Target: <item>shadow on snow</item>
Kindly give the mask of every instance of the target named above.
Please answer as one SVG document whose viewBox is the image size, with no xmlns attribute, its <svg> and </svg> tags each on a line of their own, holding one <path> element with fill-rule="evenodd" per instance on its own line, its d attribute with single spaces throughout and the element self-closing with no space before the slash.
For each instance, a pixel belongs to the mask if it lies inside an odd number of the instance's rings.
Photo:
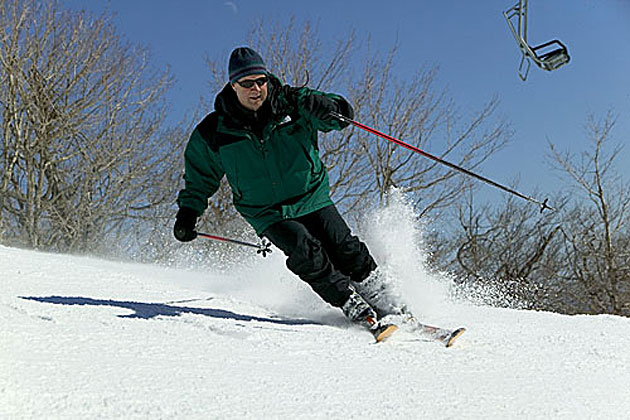
<svg viewBox="0 0 630 420">
<path fill-rule="evenodd" d="M 180 306 L 176 306 L 160 303 L 146 303 L 140 302 L 108 300 L 79 297 L 47 296 L 49 297 L 21 297 L 19 298 L 45 303 L 65 305 L 100 306 L 118 307 L 134 311 L 134 313 L 127 315 L 118 315 L 118 317 L 125 318 L 151 319 L 160 316 L 178 316 L 182 314 L 189 314 L 202 315 L 214 318 L 225 319 L 230 319 L 240 321 L 255 321 L 286 325 L 322 325 L 316 322 L 300 319 L 289 319 L 260 317 L 244 315 L 221 309 L 203 308 L 199 308 Z"/>
</svg>

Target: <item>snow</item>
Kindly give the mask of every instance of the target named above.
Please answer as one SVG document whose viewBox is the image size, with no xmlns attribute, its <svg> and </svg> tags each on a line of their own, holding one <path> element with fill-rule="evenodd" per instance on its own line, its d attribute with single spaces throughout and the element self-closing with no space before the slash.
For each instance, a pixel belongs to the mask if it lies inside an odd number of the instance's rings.
<svg viewBox="0 0 630 420">
<path fill-rule="evenodd" d="M 284 258 L 276 251 L 273 256 L 227 274 L 206 269 L 186 270 L 134 264 L 0 247 L 0 328 L 0 419 L 149 418 L 163 419 L 354 418 L 521 418 L 525 419 L 624 418 L 630 410 L 630 319 L 612 316 L 564 316 L 558 314 L 486 307 L 450 301 L 444 280 L 425 273 L 421 264 L 408 264 L 415 247 L 407 245 L 417 227 L 403 223 L 410 218 L 399 214 L 401 222 L 392 233 L 392 241 L 378 244 L 378 258 L 400 282 L 399 289 L 411 299 L 410 305 L 423 321 L 451 328 L 465 325 L 467 332 L 449 350 L 436 343 L 392 337 L 391 341 L 375 345 L 370 334 L 349 324 L 339 311 L 324 304 L 284 267 Z M 382 232 L 390 214 L 376 214 L 372 228 Z M 367 234 L 371 248 L 379 236 Z"/>
</svg>

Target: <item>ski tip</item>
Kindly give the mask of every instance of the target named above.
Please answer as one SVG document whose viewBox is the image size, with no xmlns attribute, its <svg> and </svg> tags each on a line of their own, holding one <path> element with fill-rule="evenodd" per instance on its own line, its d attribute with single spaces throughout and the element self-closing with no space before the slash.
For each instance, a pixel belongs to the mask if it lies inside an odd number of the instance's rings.
<svg viewBox="0 0 630 420">
<path fill-rule="evenodd" d="M 454 330 L 452 334 L 449 337 L 445 344 L 447 348 L 452 346 L 454 343 L 466 330 L 465 328 L 459 328 L 455 330 Z"/>
<path fill-rule="evenodd" d="M 399 328 L 395 325 L 388 325 L 381 328 L 375 336 L 377 344 L 384 341 L 394 333 Z"/>
</svg>

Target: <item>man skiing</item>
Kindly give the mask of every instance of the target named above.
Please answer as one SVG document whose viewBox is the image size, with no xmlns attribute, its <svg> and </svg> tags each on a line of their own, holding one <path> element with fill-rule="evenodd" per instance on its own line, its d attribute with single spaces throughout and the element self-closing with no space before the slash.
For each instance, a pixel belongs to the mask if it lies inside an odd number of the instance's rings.
<svg viewBox="0 0 630 420">
<path fill-rule="evenodd" d="M 234 206 L 260 237 L 266 237 L 287 255 L 286 266 L 309 285 L 326 302 L 341 309 L 349 319 L 370 329 L 378 339 L 395 329 L 378 320 L 389 315 L 401 314 L 401 310 L 385 299 L 384 285 L 377 274 L 377 266 L 364 243 L 352 234 L 330 198 L 329 180 L 326 168 L 319 158 L 317 133 L 344 129 L 348 124 L 331 117 L 331 111 L 353 119 L 353 108 L 342 96 L 302 87 L 298 88 L 285 85 L 267 70 L 263 60 L 257 52 L 246 46 L 233 50 L 229 60 L 229 81 L 215 99 L 214 109 L 194 130 L 185 149 L 185 187 L 178 195 L 179 209 L 174 227 L 174 237 L 184 242 L 196 239 L 196 221 L 206 209 L 208 198 L 217 191 L 221 179 L 225 175 L 232 190 Z"/>
</svg>

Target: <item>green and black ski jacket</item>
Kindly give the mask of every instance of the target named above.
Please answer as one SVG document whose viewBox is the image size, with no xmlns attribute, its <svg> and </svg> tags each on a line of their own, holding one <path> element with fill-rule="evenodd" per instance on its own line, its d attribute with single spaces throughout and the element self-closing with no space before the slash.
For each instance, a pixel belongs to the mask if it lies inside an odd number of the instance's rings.
<svg viewBox="0 0 630 420">
<path fill-rule="evenodd" d="M 231 187 L 234 206 L 260 235 L 269 226 L 284 219 L 300 217 L 332 204 L 327 171 L 319 156 L 317 131 L 342 130 L 347 124 L 334 119 L 323 121 L 311 116 L 303 106 L 305 99 L 310 95 L 324 95 L 336 101 L 340 113 L 352 118 L 354 114 L 349 103 L 339 95 L 325 93 L 304 87 L 296 88 L 281 84 L 279 79 L 270 74 L 267 99 L 257 112 L 250 111 L 241 106 L 235 93 L 229 84 L 218 94 L 214 105 L 215 111 L 206 116 L 193 132 L 185 149 L 185 188 L 179 192 L 178 203 L 180 207 L 188 207 L 201 215 L 207 207 L 209 198 L 216 192 L 224 174 Z"/>
</svg>

